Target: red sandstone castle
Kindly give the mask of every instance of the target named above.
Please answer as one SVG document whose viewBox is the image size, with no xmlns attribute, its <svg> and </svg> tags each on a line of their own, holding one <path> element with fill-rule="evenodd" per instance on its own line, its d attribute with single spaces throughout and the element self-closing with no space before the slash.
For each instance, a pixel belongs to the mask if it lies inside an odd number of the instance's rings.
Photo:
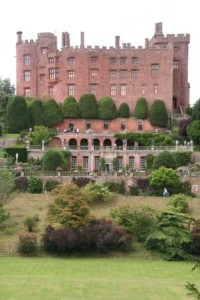
<svg viewBox="0 0 200 300">
<path fill-rule="evenodd" d="M 73 95 L 78 102 L 81 95 L 89 92 L 96 95 L 97 100 L 105 96 L 110 96 L 116 103 L 117 108 L 122 103 L 126 102 L 130 108 L 130 112 L 134 111 L 135 104 L 138 98 L 146 97 L 149 108 L 155 99 L 161 99 L 165 102 L 168 112 L 171 113 L 178 110 L 185 111 L 188 106 L 189 102 L 188 65 L 188 45 L 190 41 L 190 34 L 180 34 L 176 35 L 172 34 L 164 35 L 162 28 L 162 23 L 155 24 L 155 35 L 150 39 L 145 39 L 145 48 L 140 47 L 136 48 L 129 43 L 120 44 L 120 36 L 115 36 L 115 45 L 109 48 L 96 46 L 95 47 L 85 46 L 84 37 L 84 33 L 81 31 L 81 37 L 80 46 L 70 46 L 70 37 L 68 32 L 62 32 L 62 48 L 58 51 L 57 44 L 57 37 L 51 33 L 39 33 L 37 41 L 29 40 L 22 41 L 22 32 L 17 32 L 16 56 L 17 74 L 17 94 L 29 97 L 37 97 L 42 98 L 46 96 L 52 97 L 58 102 L 63 102 L 68 95 Z"/>
</svg>

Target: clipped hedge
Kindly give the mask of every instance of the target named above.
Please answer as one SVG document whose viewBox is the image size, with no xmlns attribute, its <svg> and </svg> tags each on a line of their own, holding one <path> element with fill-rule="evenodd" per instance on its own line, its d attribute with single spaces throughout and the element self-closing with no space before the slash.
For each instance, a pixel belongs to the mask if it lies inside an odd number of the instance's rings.
<svg viewBox="0 0 200 300">
<path fill-rule="evenodd" d="M 10 156 L 14 158 L 15 160 L 16 158 L 16 154 L 18 154 L 18 162 L 27 162 L 28 155 L 27 150 L 25 147 L 8 147 L 4 149 L 8 156 Z"/>
</svg>

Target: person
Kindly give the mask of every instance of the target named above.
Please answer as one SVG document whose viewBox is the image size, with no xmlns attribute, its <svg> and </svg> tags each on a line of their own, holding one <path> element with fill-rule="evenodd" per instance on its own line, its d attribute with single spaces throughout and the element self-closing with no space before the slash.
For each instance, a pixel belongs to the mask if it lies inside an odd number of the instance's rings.
<svg viewBox="0 0 200 300">
<path fill-rule="evenodd" d="M 167 189 L 168 188 L 164 188 L 163 192 L 163 196 L 166 197 L 170 196 L 169 195 L 169 193 Z"/>
</svg>

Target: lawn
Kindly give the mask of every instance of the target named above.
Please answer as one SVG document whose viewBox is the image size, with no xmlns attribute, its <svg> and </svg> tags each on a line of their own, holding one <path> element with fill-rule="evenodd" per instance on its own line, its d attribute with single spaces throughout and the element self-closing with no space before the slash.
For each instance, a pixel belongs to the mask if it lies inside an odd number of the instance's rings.
<svg viewBox="0 0 200 300">
<path fill-rule="evenodd" d="M 198 283 L 200 276 L 197 271 L 191 271 L 192 264 L 183 262 L 150 261 L 127 259 L 129 258 L 118 259 L 98 258 L 100 259 L 78 258 L 68 258 L 64 259 L 52 258 L 1 258 L 0 259 L 0 299 L 5 300 L 79 300 L 111 300 L 131 300 L 135 299 L 148 300 L 189 300 L 185 286 L 186 282 L 191 282 Z"/>
</svg>

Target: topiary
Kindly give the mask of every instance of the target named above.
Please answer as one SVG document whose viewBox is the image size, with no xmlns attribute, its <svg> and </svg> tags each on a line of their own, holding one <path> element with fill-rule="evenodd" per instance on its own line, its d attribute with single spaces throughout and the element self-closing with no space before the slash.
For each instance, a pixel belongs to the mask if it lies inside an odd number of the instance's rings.
<svg viewBox="0 0 200 300">
<path fill-rule="evenodd" d="M 101 99 L 98 104 L 98 114 L 99 118 L 103 120 L 107 120 L 116 118 L 118 114 L 115 103 L 112 98 L 108 97 L 105 97 Z"/>
<path fill-rule="evenodd" d="M 148 115 L 148 110 L 146 98 L 142 97 L 137 100 L 135 108 L 134 115 L 137 119 L 147 119 Z"/>
<path fill-rule="evenodd" d="M 43 157 L 42 170 L 45 171 L 56 171 L 57 168 L 62 166 L 62 155 L 60 151 L 56 150 L 53 150 L 51 149 L 46 151 Z"/>
<path fill-rule="evenodd" d="M 62 106 L 62 111 L 63 117 L 68 118 L 79 118 L 80 116 L 79 104 L 78 104 L 73 96 L 68 96 L 65 100 Z"/>
<path fill-rule="evenodd" d="M 79 102 L 79 106 L 80 114 L 82 118 L 90 119 L 94 119 L 98 117 L 97 111 L 98 107 L 96 98 L 94 94 L 85 94 L 81 96 Z"/>
<path fill-rule="evenodd" d="M 153 103 L 150 110 L 149 115 L 149 119 L 152 125 L 162 127 L 167 127 L 168 121 L 168 116 L 166 108 L 164 101 L 160 100 L 161 99 L 156 99 Z"/>
<path fill-rule="evenodd" d="M 119 108 L 119 117 L 124 118 L 129 118 L 130 114 L 130 112 L 129 107 L 127 103 L 122 103 Z"/>
<path fill-rule="evenodd" d="M 176 161 L 176 160 L 173 154 L 167 151 L 164 151 L 159 154 L 159 155 L 154 158 L 152 168 L 155 170 L 161 167 L 162 166 L 166 168 L 169 168 L 176 169 L 177 166 Z"/>
</svg>

